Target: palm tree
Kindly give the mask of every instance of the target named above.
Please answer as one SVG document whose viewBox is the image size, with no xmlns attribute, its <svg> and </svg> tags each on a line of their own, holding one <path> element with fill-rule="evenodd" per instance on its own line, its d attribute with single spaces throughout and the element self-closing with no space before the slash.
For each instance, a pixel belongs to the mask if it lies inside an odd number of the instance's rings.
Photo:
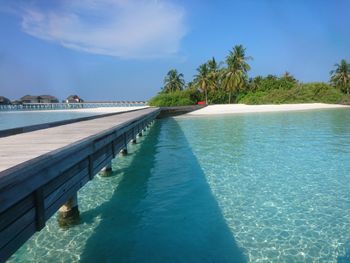
<svg viewBox="0 0 350 263">
<path fill-rule="evenodd" d="M 200 65 L 197 69 L 198 74 L 196 75 L 195 76 L 194 80 L 195 86 L 205 93 L 205 96 L 206 104 L 208 104 L 208 96 L 207 98 L 208 89 L 210 89 L 213 85 L 213 81 L 210 74 L 209 68 L 207 63 L 203 63 L 205 64 Z"/>
<path fill-rule="evenodd" d="M 186 88 L 187 89 L 191 89 L 195 87 L 195 83 L 193 81 L 189 81 L 188 83 L 187 81 Z"/>
<path fill-rule="evenodd" d="M 330 81 L 334 86 L 339 87 L 342 91 L 347 93 L 347 95 L 349 95 L 350 89 L 350 65 L 346 60 L 342 59 L 340 63 L 341 64 L 335 64 L 336 69 L 331 71 L 330 73 L 331 77 Z"/>
<path fill-rule="evenodd" d="M 176 69 L 171 69 L 167 74 L 165 78 L 164 79 L 164 86 L 163 91 L 166 92 L 173 92 L 177 90 L 183 90 L 183 88 L 185 84 L 184 77 L 182 73 L 178 73 Z"/>
<path fill-rule="evenodd" d="M 229 103 L 231 103 L 231 97 L 232 93 L 236 93 L 243 88 L 247 80 L 247 73 L 250 69 L 250 65 L 246 62 L 252 57 L 245 57 L 245 48 L 241 45 L 236 45 L 233 49 L 229 54 L 226 59 L 227 68 L 223 71 L 222 82 L 223 86 L 229 93 Z"/>
<path fill-rule="evenodd" d="M 211 88 L 212 90 L 216 90 L 218 89 L 220 85 L 219 86 L 220 76 L 220 64 L 217 63 L 214 57 L 207 62 L 207 63 L 209 71 L 210 78 L 213 86 Z"/>
</svg>

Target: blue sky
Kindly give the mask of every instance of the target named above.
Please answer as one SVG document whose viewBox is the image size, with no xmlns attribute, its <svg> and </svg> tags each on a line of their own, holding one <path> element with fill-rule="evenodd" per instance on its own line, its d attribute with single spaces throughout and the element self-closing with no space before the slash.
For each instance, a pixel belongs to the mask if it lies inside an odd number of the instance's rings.
<svg viewBox="0 0 350 263">
<path fill-rule="evenodd" d="M 77 94 L 87 100 L 145 100 L 156 94 L 162 85 L 164 76 L 170 68 L 174 68 L 183 73 L 187 82 L 192 79 L 198 65 L 213 57 L 220 61 L 224 60 L 230 49 L 237 44 L 245 45 L 247 54 L 252 56 L 250 76 L 273 74 L 278 75 L 288 71 L 301 81 L 329 81 L 329 72 L 340 59 L 350 60 L 350 0 L 256 0 L 234 1 L 176 0 L 170 1 L 142 0 L 26 1 L 0 0 L 0 94 L 15 100 L 26 94 L 52 94 L 62 99 L 71 94 Z"/>
</svg>

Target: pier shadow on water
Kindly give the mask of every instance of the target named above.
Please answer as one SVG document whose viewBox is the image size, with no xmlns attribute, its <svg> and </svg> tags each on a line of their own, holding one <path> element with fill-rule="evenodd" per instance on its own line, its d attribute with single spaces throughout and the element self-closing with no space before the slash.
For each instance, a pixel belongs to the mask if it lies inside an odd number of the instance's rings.
<svg viewBox="0 0 350 263">
<path fill-rule="evenodd" d="M 124 169 L 124 176 L 110 200 L 95 209 L 82 214 L 82 219 L 101 216 L 101 221 L 87 242 L 81 257 L 81 262 L 245 262 L 246 258 L 236 243 L 233 235 L 226 223 L 217 202 L 212 194 L 203 172 L 180 127 L 174 119 L 169 118 L 157 121 L 132 158 L 132 163 Z"/>
</svg>

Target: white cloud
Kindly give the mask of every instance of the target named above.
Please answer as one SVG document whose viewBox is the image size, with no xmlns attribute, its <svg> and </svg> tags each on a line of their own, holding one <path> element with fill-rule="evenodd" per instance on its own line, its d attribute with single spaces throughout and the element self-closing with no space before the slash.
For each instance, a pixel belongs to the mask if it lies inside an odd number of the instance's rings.
<svg viewBox="0 0 350 263">
<path fill-rule="evenodd" d="M 98 0 L 70 1 L 62 1 L 59 6 L 51 7 L 26 7 L 22 14 L 22 28 L 24 32 L 38 38 L 58 43 L 65 47 L 85 52 L 127 58 L 136 58 L 161 57 L 173 55 L 178 51 L 180 43 L 186 32 L 183 8 L 167 1 L 143 0 Z"/>
</svg>

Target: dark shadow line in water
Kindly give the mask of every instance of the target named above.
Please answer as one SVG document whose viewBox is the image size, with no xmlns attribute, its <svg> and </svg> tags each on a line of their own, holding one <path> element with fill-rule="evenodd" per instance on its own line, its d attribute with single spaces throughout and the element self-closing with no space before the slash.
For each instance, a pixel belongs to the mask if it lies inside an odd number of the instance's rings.
<svg viewBox="0 0 350 263">
<path fill-rule="evenodd" d="M 123 170 L 124 175 L 111 199 L 98 207 L 82 214 L 83 221 L 89 222 L 97 216 L 101 216 L 101 221 L 87 242 L 81 257 L 81 262 L 246 262 L 246 259 L 236 242 L 207 183 L 205 176 L 180 127 L 174 119 L 170 119 L 158 120 L 136 152 L 130 165 Z"/>
<path fill-rule="evenodd" d="M 337 263 L 350 263 L 350 240 L 348 240 L 345 244 L 345 254 L 337 257 Z"/>
</svg>

